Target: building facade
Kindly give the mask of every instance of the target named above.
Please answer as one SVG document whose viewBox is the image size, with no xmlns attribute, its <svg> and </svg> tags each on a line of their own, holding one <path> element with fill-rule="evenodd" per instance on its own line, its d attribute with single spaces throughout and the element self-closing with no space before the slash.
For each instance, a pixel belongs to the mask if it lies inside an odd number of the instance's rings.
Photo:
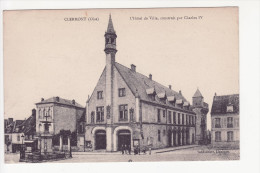
<svg viewBox="0 0 260 173">
<path fill-rule="evenodd" d="M 239 118 L 239 94 L 230 95 L 218 96 L 215 94 L 213 101 L 211 112 L 211 118 L 212 126 L 211 135 L 212 133 L 211 140 L 213 146 L 223 148 L 239 148 L 240 137 Z"/>
<path fill-rule="evenodd" d="M 105 33 L 105 45 L 106 65 L 92 94 L 87 101 L 86 106 L 86 118 L 85 139 L 88 146 L 92 146 L 94 150 L 102 149 L 108 151 L 119 151 L 123 145 L 129 146 L 133 149 L 136 145 L 143 147 L 151 146 L 153 148 L 162 148 L 170 146 L 176 146 L 194 144 L 196 139 L 195 129 L 196 123 L 196 113 L 192 111 L 192 107 L 182 94 L 181 91 L 177 92 L 171 89 L 171 86 L 166 87 L 158 83 L 152 79 L 152 75 L 146 76 L 137 72 L 136 66 L 132 64 L 130 68 L 123 66 L 115 61 L 116 53 L 116 43 L 117 35 L 114 29 L 111 17 L 110 15 L 107 31 Z"/>
<path fill-rule="evenodd" d="M 83 107 L 74 100 L 69 100 L 58 97 L 53 97 L 46 100 L 45 101 L 42 97 L 41 102 L 36 103 L 36 132 L 38 136 L 40 141 L 38 141 L 39 146 L 38 147 L 42 149 L 44 148 L 43 144 L 44 142 L 40 140 L 44 140 L 48 141 L 47 144 L 48 152 L 52 149 L 54 144 L 59 143 L 56 145 L 60 145 L 60 141 L 58 138 L 55 143 L 55 135 L 60 135 L 58 134 L 62 131 L 69 131 L 72 133 L 77 133 L 78 131 L 79 121 L 84 114 L 85 108 Z M 66 139 L 62 141 L 69 141 Z M 76 142 L 77 144 L 77 140 L 76 138 Z"/>
<path fill-rule="evenodd" d="M 199 144 L 206 144 L 208 143 L 207 127 L 207 114 L 209 110 L 208 108 L 208 104 L 204 102 L 204 98 L 198 88 L 197 90 L 192 98 L 192 109 L 196 114 L 196 143 Z"/>
</svg>

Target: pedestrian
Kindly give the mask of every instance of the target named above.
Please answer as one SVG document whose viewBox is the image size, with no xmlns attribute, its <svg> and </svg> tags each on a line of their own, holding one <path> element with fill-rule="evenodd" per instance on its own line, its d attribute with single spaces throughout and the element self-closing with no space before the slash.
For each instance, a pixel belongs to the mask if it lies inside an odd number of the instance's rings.
<svg viewBox="0 0 260 173">
<path fill-rule="evenodd" d="M 151 155 L 151 146 L 149 146 L 149 155 Z"/>
<path fill-rule="evenodd" d="M 131 154 L 131 145 L 128 146 L 128 152 L 130 156 Z"/>
<path fill-rule="evenodd" d="M 140 156 L 140 150 L 141 150 L 139 145 L 138 148 L 138 152 Z"/>
<path fill-rule="evenodd" d="M 124 147 L 125 153 L 126 155 L 127 153 L 127 149 L 128 151 L 126 143 Z"/>
<path fill-rule="evenodd" d="M 124 153 L 124 152 L 125 148 L 124 150 L 124 145 L 121 146 L 122 156 Z"/>
</svg>

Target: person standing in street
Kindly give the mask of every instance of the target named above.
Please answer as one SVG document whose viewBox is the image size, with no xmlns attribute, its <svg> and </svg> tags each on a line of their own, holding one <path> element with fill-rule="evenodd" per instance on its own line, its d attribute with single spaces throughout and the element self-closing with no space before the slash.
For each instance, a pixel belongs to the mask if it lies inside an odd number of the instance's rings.
<svg viewBox="0 0 260 173">
<path fill-rule="evenodd" d="M 122 156 L 124 153 L 124 152 L 125 148 L 124 150 L 124 145 L 121 146 Z"/>
<path fill-rule="evenodd" d="M 128 145 L 128 152 L 130 156 L 131 154 L 131 145 Z"/>
</svg>

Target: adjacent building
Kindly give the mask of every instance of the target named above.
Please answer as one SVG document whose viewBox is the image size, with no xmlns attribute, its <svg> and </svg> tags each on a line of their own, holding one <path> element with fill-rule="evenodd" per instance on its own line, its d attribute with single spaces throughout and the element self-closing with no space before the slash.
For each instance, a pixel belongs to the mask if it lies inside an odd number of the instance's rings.
<svg viewBox="0 0 260 173">
<path fill-rule="evenodd" d="M 211 141 L 213 145 L 213 146 L 217 147 L 226 148 L 239 148 L 240 137 L 239 118 L 239 94 L 229 95 L 218 96 L 215 94 L 213 101 L 211 112 L 211 120 L 212 124 L 211 137 Z"/>
<path fill-rule="evenodd" d="M 199 89 L 197 89 L 192 99 L 193 103 L 192 105 L 192 109 L 196 114 L 196 140 L 197 144 L 208 144 L 207 126 L 207 114 L 209 110 L 208 105 L 208 104 L 204 102 L 204 98 L 201 93 Z"/>
<path fill-rule="evenodd" d="M 80 132 L 80 134 L 84 133 L 78 130 L 82 124 L 79 123 L 83 116 L 84 117 L 85 108 L 83 107 L 74 100 L 69 100 L 58 97 L 51 97 L 51 98 L 44 100 L 42 97 L 41 102 L 36 103 L 36 131 L 39 138 L 38 147 L 42 149 L 45 147 L 42 140 L 46 139 L 48 142 L 47 147 L 49 153 L 49 150 L 53 149 L 54 145 L 63 145 L 59 143 L 63 143 L 66 145 L 68 140 L 66 139 L 59 140 L 59 135 L 61 131 L 70 131 L 76 139 L 71 139 L 73 140 L 72 144 L 77 145 L 77 141 L 81 139 L 77 139 L 77 133 Z"/>
<path fill-rule="evenodd" d="M 171 86 L 166 87 L 153 80 L 152 75 L 147 76 L 138 72 L 136 66 L 132 64 L 130 68 L 116 62 L 116 43 L 117 35 L 110 16 L 107 30 L 105 33 L 105 45 L 106 65 L 91 96 L 87 101 L 86 106 L 86 126 L 85 139 L 88 146 L 92 146 L 94 150 L 102 149 L 108 151 L 116 151 L 121 150 L 122 145 L 126 145 L 132 148 L 136 146 L 150 146 L 153 148 L 162 148 L 170 146 L 177 146 L 195 144 L 197 136 L 202 139 L 205 132 L 206 122 L 207 105 L 203 102 L 203 98 L 201 94 L 195 94 L 193 99 L 198 105 L 191 106 L 183 95 L 181 91 L 177 92 L 172 90 Z M 201 121 L 199 127 L 201 130 L 196 133 L 196 121 Z M 199 112 L 198 119 L 196 114 L 193 110 Z"/>
<path fill-rule="evenodd" d="M 14 122 L 12 118 L 7 120 L 11 123 L 7 125 L 5 131 L 5 151 L 9 151 L 14 153 L 18 151 L 20 151 L 21 146 L 23 143 L 24 142 L 22 136 L 24 136 L 24 134 L 21 129 L 20 126 L 23 122 L 25 120 L 15 120 Z"/>
</svg>

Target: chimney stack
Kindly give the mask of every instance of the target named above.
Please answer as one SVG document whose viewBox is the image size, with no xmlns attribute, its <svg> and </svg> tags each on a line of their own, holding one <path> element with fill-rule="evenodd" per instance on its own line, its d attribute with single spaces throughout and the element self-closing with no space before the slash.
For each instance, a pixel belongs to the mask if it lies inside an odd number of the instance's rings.
<svg viewBox="0 0 260 173">
<path fill-rule="evenodd" d="M 131 64 L 131 70 L 134 72 L 136 72 L 136 66 L 133 64 Z"/>
<path fill-rule="evenodd" d="M 179 89 L 179 94 L 182 95 L 181 89 L 180 91 Z"/>
<path fill-rule="evenodd" d="M 149 79 L 152 80 L 152 74 L 149 74 Z"/>
<path fill-rule="evenodd" d="M 172 89 L 172 87 L 173 86 L 169 85 L 169 89 Z"/>
<path fill-rule="evenodd" d="M 58 103 L 59 101 L 59 97 L 57 95 L 56 100 Z"/>
<path fill-rule="evenodd" d="M 36 115 L 36 109 L 32 109 L 32 116 L 35 117 Z"/>
<path fill-rule="evenodd" d="M 73 98 L 72 103 L 74 106 L 75 104 L 75 100 Z"/>
<path fill-rule="evenodd" d="M 44 98 L 41 98 L 41 102 L 45 101 L 44 100 Z"/>
</svg>

